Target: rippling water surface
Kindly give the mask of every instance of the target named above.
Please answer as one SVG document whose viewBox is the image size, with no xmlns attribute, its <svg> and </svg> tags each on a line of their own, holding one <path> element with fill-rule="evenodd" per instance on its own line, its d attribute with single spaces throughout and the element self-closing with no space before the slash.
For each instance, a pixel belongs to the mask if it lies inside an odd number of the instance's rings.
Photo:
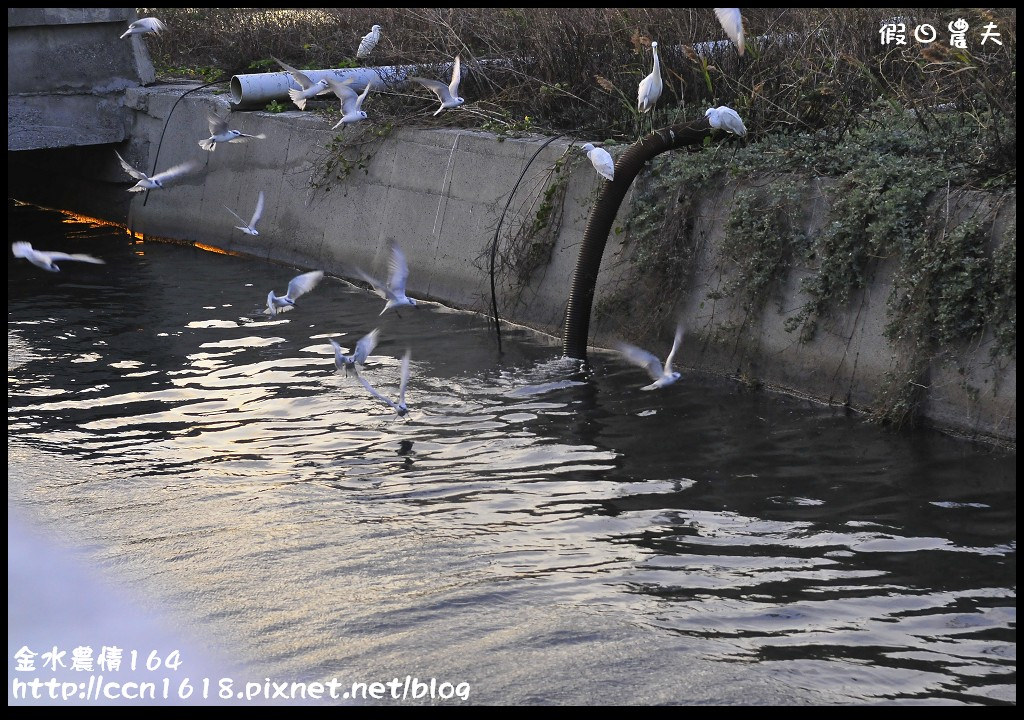
<svg viewBox="0 0 1024 720">
<path fill-rule="evenodd" d="M 256 680 L 382 680 L 410 675 L 470 683 L 475 703 L 1015 703 L 1015 456 L 930 433 L 894 435 L 836 410 L 691 373 L 663 392 L 639 392 L 646 376 L 612 354 L 594 353 L 587 371 L 560 357 L 557 342 L 524 330 L 508 330 L 502 357 L 483 317 L 430 305 L 378 318 L 383 300 L 329 276 L 292 311 L 272 319 L 259 313 L 269 289 L 280 293 L 301 269 L 138 239 L 30 207 L 9 206 L 9 240 L 29 239 L 37 248 L 99 254 L 107 266 L 68 263 L 55 275 L 9 256 L 9 502 L 63 540 L 73 539 L 125 586 L 142 592 L 194 637 L 240 660 Z M 400 358 L 411 347 L 410 418 L 404 421 L 335 369 L 329 337 L 347 347 L 378 325 L 382 340 L 363 373 L 385 395 L 396 396 Z"/>
</svg>

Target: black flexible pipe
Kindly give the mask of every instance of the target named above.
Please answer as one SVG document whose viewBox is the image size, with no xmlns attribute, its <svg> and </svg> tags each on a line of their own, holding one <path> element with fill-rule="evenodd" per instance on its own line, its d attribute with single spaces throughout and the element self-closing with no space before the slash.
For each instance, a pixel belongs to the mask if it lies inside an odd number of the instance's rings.
<svg viewBox="0 0 1024 720">
<path fill-rule="evenodd" d="M 654 132 L 631 146 L 616 162 L 613 181 L 604 183 L 588 221 L 574 273 L 567 303 L 563 335 L 563 353 L 568 357 L 585 360 L 594 292 L 602 258 L 609 234 L 620 206 L 630 186 L 645 163 L 662 152 L 690 145 L 699 145 L 711 131 L 707 119 L 695 123 L 671 127 Z"/>
</svg>

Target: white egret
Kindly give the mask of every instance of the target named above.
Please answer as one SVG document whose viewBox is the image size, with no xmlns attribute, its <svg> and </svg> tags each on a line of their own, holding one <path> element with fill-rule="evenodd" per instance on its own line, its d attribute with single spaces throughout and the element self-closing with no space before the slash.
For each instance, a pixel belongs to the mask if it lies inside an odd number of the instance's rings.
<svg viewBox="0 0 1024 720">
<path fill-rule="evenodd" d="M 587 155 L 598 173 L 610 181 L 614 181 L 614 162 L 611 156 L 605 149 L 595 147 L 592 143 L 586 143 L 581 148 Z"/>
<path fill-rule="evenodd" d="M 377 44 L 379 42 L 381 26 L 374 24 L 370 32 L 361 39 L 356 55 L 357 58 L 367 57 Z"/>
<path fill-rule="evenodd" d="M 733 110 L 726 106 L 721 106 L 717 108 L 709 108 L 705 114 L 712 128 L 716 129 L 720 129 L 742 136 L 746 135 L 747 131 L 740 116 Z"/>
<path fill-rule="evenodd" d="M 638 108 L 641 113 L 646 113 L 654 108 L 662 92 L 663 86 L 661 75 L 660 63 L 657 49 L 659 44 L 652 40 L 651 46 L 653 57 L 653 71 L 640 82 L 638 90 Z"/>
</svg>

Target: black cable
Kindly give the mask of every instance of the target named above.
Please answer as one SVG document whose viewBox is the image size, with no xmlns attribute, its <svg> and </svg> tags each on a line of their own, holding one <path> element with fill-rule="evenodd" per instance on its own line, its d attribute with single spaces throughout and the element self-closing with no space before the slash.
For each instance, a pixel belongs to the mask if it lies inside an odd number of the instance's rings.
<svg viewBox="0 0 1024 720">
<path fill-rule="evenodd" d="M 175 102 L 167 115 L 160 137 L 154 159 L 152 170 L 150 176 L 155 175 L 160 151 L 166 130 L 168 126 L 172 114 L 178 103 L 186 96 L 191 93 L 208 87 L 215 84 L 226 82 L 226 80 L 217 80 L 191 89 L 182 94 Z M 152 189 L 147 189 L 143 204 L 144 207 L 148 201 L 149 194 Z"/>
<path fill-rule="evenodd" d="M 499 356 L 502 352 L 501 345 L 500 320 L 497 307 L 495 279 L 495 262 L 500 230 L 515 193 L 524 178 L 529 167 L 543 149 L 547 147 L 550 143 L 564 135 L 564 133 L 552 137 L 545 141 L 535 152 L 523 169 L 509 196 L 508 200 L 497 225 L 491 250 L 489 271 L 490 281 L 492 312 L 497 336 Z"/>
</svg>

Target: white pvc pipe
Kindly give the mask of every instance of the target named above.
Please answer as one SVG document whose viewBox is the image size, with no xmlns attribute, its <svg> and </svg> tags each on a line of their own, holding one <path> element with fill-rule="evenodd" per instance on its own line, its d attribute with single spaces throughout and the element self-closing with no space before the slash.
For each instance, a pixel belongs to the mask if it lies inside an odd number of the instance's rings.
<svg viewBox="0 0 1024 720">
<path fill-rule="evenodd" d="M 231 108 L 235 109 L 262 108 L 273 100 L 289 102 L 288 90 L 299 86 L 287 71 L 236 75 L 230 79 Z M 369 83 L 375 92 L 394 88 L 407 82 L 406 77 L 426 71 L 423 65 L 404 65 L 363 68 L 302 70 L 314 83 L 324 78 L 332 77 L 340 81 L 352 78 L 351 88 L 360 93 Z M 451 63 L 447 63 L 447 79 L 451 76 Z M 323 98 L 334 98 L 329 94 Z"/>
</svg>

